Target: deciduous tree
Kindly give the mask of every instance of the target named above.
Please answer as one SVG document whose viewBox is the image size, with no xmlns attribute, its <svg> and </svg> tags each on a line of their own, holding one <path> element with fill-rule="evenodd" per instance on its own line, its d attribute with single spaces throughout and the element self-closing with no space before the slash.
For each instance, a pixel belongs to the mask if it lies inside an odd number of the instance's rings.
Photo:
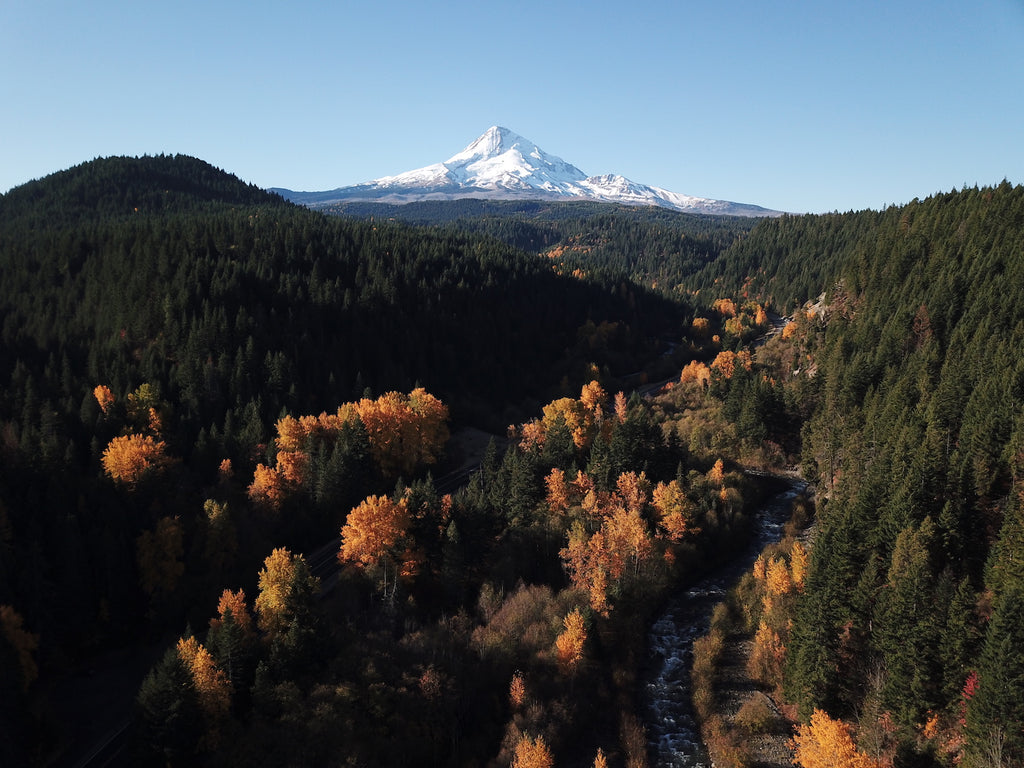
<svg viewBox="0 0 1024 768">
<path fill-rule="evenodd" d="M 833 719 L 824 711 L 815 709 L 809 724 L 800 725 L 792 742 L 795 752 L 794 763 L 803 768 L 877 768 L 878 764 L 867 755 L 857 749 L 850 733 L 850 726 L 842 721 Z"/>
<path fill-rule="evenodd" d="M 564 674 L 570 675 L 574 673 L 582 660 L 584 648 L 587 638 L 586 622 L 580 610 L 576 608 L 564 617 L 563 622 L 564 631 L 559 634 L 556 639 L 556 657 L 559 668 Z"/>
<path fill-rule="evenodd" d="M 103 453 L 102 462 L 107 475 L 119 484 L 134 488 L 142 479 L 151 474 L 158 474 L 170 464 L 170 460 L 166 453 L 166 447 L 163 441 L 155 440 L 151 435 L 134 434 L 113 438 Z"/>
<path fill-rule="evenodd" d="M 553 768 L 554 763 L 553 756 L 543 737 L 539 735 L 534 739 L 524 734 L 516 745 L 511 768 Z"/>
</svg>

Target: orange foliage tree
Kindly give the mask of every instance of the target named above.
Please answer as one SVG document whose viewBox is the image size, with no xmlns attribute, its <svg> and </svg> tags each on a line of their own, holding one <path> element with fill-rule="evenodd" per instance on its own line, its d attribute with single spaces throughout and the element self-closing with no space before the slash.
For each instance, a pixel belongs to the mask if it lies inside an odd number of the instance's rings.
<svg viewBox="0 0 1024 768">
<path fill-rule="evenodd" d="M 803 591 L 804 583 L 806 576 L 809 556 L 807 550 L 800 541 L 794 541 L 791 551 L 790 559 L 791 575 L 793 585 L 798 591 Z"/>
<path fill-rule="evenodd" d="M 598 530 L 591 535 L 579 519 L 569 529 L 567 546 L 560 551 L 560 556 L 574 586 L 590 595 L 591 609 L 605 616 L 609 608 L 609 590 L 620 585 L 621 580 L 629 576 L 637 576 L 653 550 L 653 541 L 644 518 L 648 497 L 649 485 L 644 474 L 624 473 L 618 479 L 616 491 L 609 494 L 588 490 L 581 504 L 593 521 L 601 521 Z"/>
<path fill-rule="evenodd" d="M 260 463 L 256 465 L 253 482 L 248 488 L 248 497 L 258 506 L 275 510 L 279 509 L 286 496 L 287 490 L 287 485 L 283 474 L 278 470 Z"/>
<path fill-rule="evenodd" d="M 728 298 L 717 299 L 712 305 L 713 309 L 723 316 L 726 317 L 735 317 L 737 313 L 737 309 L 733 300 Z"/>
<path fill-rule="evenodd" d="M 355 405 L 355 409 L 366 430 L 372 454 L 385 477 L 394 478 L 402 474 L 411 474 L 419 464 L 431 465 L 437 462 L 448 439 L 448 408 L 439 400 L 422 388 L 417 388 L 407 396 L 397 392 L 389 392 L 375 400 L 362 399 Z"/>
<path fill-rule="evenodd" d="M 198 642 L 194 636 L 187 638 L 180 638 L 177 644 L 177 651 L 179 658 L 190 672 L 194 686 L 198 695 L 200 706 L 207 717 L 217 720 L 225 718 L 230 707 L 231 685 L 223 671 L 218 669 L 212 656 L 203 645 Z"/>
<path fill-rule="evenodd" d="M 226 588 L 222 593 L 218 603 L 218 617 L 210 620 L 211 629 L 221 627 L 229 611 L 233 620 L 246 636 L 251 636 L 254 630 L 252 615 L 249 611 L 244 590 L 240 589 L 234 592 Z"/>
<path fill-rule="evenodd" d="M 719 373 L 724 379 L 730 379 L 734 374 L 737 366 L 741 366 L 745 370 L 749 371 L 752 367 L 752 359 L 749 352 L 745 350 L 738 352 L 739 353 L 726 350 L 719 353 L 716 357 L 711 366 L 711 371 Z"/>
<path fill-rule="evenodd" d="M 795 751 L 794 764 L 803 768 L 877 768 L 878 764 L 866 754 L 858 750 L 852 739 L 849 725 L 840 720 L 834 720 L 824 711 L 815 708 L 809 724 L 800 725 L 791 744 Z"/>
<path fill-rule="evenodd" d="M 110 388 L 104 385 L 97 385 L 94 389 L 93 393 L 104 415 L 109 415 L 110 411 L 114 404 L 115 398 Z"/>
<path fill-rule="evenodd" d="M 166 454 L 164 442 L 156 440 L 150 435 L 132 434 L 113 438 L 103 452 L 102 463 L 105 471 L 115 482 L 131 487 L 135 486 L 146 476 L 159 473 L 171 463 Z"/>
<path fill-rule="evenodd" d="M 683 368 L 681 372 L 679 382 L 683 384 L 694 382 L 705 388 L 709 385 L 711 376 L 710 370 L 704 363 L 697 361 L 692 361 Z"/>
<path fill-rule="evenodd" d="M 516 745 L 511 768 L 552 768 L 554 764 L 553 756 L 542 736 L 539 735 L 534 739 L 524 734 Z"/>
<path fill-rule="evenodd" d="M 342 543 L 338 558 L 343 562 L 355 562 L 365 566 L 376 566 L 381 568 L 383 593 L 388 594 L 388 569 L 395 571 L 391 589 L 397 586 L 398 564 L 407 543 L 405 539 L 410 525 L 410 517 L 405 497 L 397 502 L 385 496 L 370 496 L 350 511 L 341 532 Z"/>
<path fill-rule="evenodd" d="M 218 668 L 212 656 L 203 645 L 198 642 L 195 637 L 179 638 L 177 645 L 177 655 L 190 675 L 205 722 L 203 745 L 209 748 L 215 748 L 220 738 L 220 728 L 228 716 L 231 700 L 232 686 L 224 672 Z"/>
<path fill-rule="evenodd" d="M 570 502 L 569 497 L 569 487 L 565 480 L 565 472 L 555 466 L 545 479 L 545 483 L 547 491 L 546 499 L 550 511 L 557 514 L 567 510 Z"/>
<path fill-rule="evenodd" d="M 583 652 L 587 637 L 587 632 L 585 620 L 580 610 L 576 608 L 564 617 L 563 622 L 564 631 L 559 634 L 556 639 L 556 657 L 559 668 L 564 674 L 571 674 L 575 672 L 583 658 Z"/>
</svg>

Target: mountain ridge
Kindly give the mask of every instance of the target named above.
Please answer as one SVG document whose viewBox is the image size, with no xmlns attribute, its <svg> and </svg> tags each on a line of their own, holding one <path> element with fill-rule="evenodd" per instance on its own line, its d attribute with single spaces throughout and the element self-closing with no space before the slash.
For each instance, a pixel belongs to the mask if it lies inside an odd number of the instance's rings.
<svg viewBox="0 0 1024 768">
<path fill-rule="evenodd" d="M 482 199 L 590 200 L 631 205 L 652 205 L 690 213 L 758 217 L 778 216 L 783 213 L 758 206 L 680 194 L 656 187 L 637 183 L 617 174 L 588 175 L 560 157 L 547 153 L 533 142 L 504 127 L 492 126 L 462 150 L 443 162 L 359 184 L 320 192 L 303 192 L 280 188 L 270 190 L 293 202 L 313 208 L 319 208 L 343 202 L 375 202 L 399 204 L 429 200 Z"/>
</svg>

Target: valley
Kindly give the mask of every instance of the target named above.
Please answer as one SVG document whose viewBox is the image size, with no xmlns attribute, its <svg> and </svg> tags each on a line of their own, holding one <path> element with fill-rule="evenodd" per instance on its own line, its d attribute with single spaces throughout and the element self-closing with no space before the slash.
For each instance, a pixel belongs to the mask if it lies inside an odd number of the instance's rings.
<svg viewBox="0 0 1024 768">
<path fill-rule="evenodd" d="M 0 199 L 0 719 L 0 762 L 15 765 L 60 765 L 92 716 L 52 697 L 84 669 L 119 677 L 141 651 L 157 655 L 126 709 L 122 764 L 215 765 L 674 765 L 673 713 L 643 697 L 694 675 L 686 698 L 716 766 L 763 766 L 765 758 L 741 745 L 792 738 L 798 765 L 984 767 L 1023 760 L 1024 575 L 1021 571 L 1024 370 L 1016 354 L 1024 330 L 1024 190 L 1009 184 L 949 192 L 880 211 L 750 218 L 581 200 L 435 199 L 397 206 L 333 197 L 308 210 L 181 155 L 96 160 L 12 190 Z M 570 176 L 572 167 L 504 129 L 493 129 L 446 165 L 503 179 L 509 162 Z M 798 527 L 814 521 L 814 539 L 763 540 L 767 474 L 796 468 L 815 494 Z M 725 599 L 721 607 L 690 608 L 654 652 L 648 642 L 689 588 Z M 705 580 L 731 562 L 731 590 Z M 658 682 L 652 659 L 664 656 L 673 668 Z"/>
</svg>

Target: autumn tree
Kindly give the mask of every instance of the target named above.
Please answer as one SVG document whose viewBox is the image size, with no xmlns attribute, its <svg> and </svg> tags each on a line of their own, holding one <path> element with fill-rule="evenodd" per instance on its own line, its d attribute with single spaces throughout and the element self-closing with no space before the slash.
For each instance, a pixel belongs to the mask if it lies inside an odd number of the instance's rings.
<svg viewBox="0 0 1024 768">
<path fill-rule="evenodd" d="M 341 532 L 342 543 L 338 558 L 343 562 L 356 562 L 363 566 L 373 566 L 382 568 L 383 592 L 387 594 L 390 569 L 394 573 L 392 580 L 392 592 L 396 586 L 398 565 L 402 555 L 404 540 L 411 524 L 405 497 L 396 502 L 385 496 L 370 496 L 350 511 Z"/>
<path fill-rule="evenodd" d="M 373 456 L 385 477 L 395 478 L 402 474 L 409 475 L 420 465 L 433 465 L 439 460 L 449 436 L 447 424 L 449 415 L 447 406 L 423 389 L 419 387 L 407 395 L 391 391 L 374 400 L 364 398 L 355 405 L 355 409 L 366 430 Z"/>
<path fill-rule="evenodd" d="M 225 588 L 220 597 L 218 603 L 218 617 L 210 620 L 210 626 L 214 629 L 222 625 L 229 613 L 242 632 L 249 636 L 254 632 L 253 619 L 248 607 L 244 590 L 240 589 L 235 592 Z"/>
<path fill-rule="evenodd" d="M 547 494 L 546 501 L 551 512 L 556 514 L 564 512 L 568 509 L 570 501 L 569 498 L 569 487 L 565 480 L 565 472 L 555 466 L 545 479 Z"/>
<path fill-rule="evenodd" d="M 311 575 L 304 557 L 300 554 L 294 555 L 285 548 L 277 548 L 264 560 L 264 567 L 259 574 L 259 593 L 255 602 L 258 625 L 261 630 L 271 636 L 283 633 L 291 622 L 307 609 L 309 603 L 319 588 L 319 579 Z"/>
<path fill-rule="evenodd" d="M 710 383 L 711 375 L 710 369 L 703 363 L 695 360 L 687 364 L 682 370 L 679 379 L 680 384 L 685 384 L 693 382 L 706 389 Z"/>
<path fill-rule="evenodd" d="M 794 738 L 791 743 L 795 752 L 794 763 L 802 768 L 878 768 L 878 764 L 867 755 L 857 749 L 850 733 L 850 726 L 841 720 L 834 720 L 824 711 L 815 708 L 809 724 L 800 725 Z"/>
<path fill-rule="evenodd" d="M 177 646 L 177 653 L 183 665 L 190 675 L 205 722 L 204 742 L 207 747 L 212 748 L 216 746 L 222 724 L 227 719 L 231 701 L 231 684 L 224 672 L 218 668 L 213 658 L 206 648 L 193 637 L 179 639 Z"/>
<path fill-rule="evenodd" d="M 658 515 L 657 524 L 661 534 L 673 542 L 679 542 L 689 533 L 694 533 L 693 518 L 695 511 L 695 505 L 690 501 L 678 480 L 673 480 L 668 483 L 660 482 L 654 487 L 652 494 L 652 504 Z"/>
<path fill-rule="evenodd" d="M 573 675 L 583 658 L 583 652 L 587 637 L 586 623 L 581 611 L 577 608 L 564 617 L 563 622 L 564 630 L 556 637 L 556 657 L 559 668 L 565 675 Z"/>
<path fill-rule="evenodd" d="M 104 385 L 97 385 L 94 389 L 93 394 L 104 415 L 109 415 L 112 408 L 115 402 L 115 398 L 110 388 Z"/>
<path fill-rule="evenodd" d="M 103 452 L 102 463 L 107 475 L 119 484 L 133 488 L 147 476 L 159 474 L 172 462 L 166 454 L 166 447 L 163 441 L 155 440 L 151 435 L 134 434 L 113 438 Z"/>
<path fill-rule="evenodd" d="M 524 734 L 516 745 L 511 768 L 553 768 L 554 763 L 553 756 L 543 737 L 539 734 L 536 739 Z"/>
<path fill-rule="evenodd" d="M 233 690 L 245 697 L 251 685 L 255 661 L 255 629 L 252 615 L 248 607 L 244 590 L 233 591 L 224 589 L 218 603 L 218 616 L 209 620 L 210 628 L 206 640 L 207 648 L 216 660 L 218 667 L 223 670 Z"/>
</svg>

